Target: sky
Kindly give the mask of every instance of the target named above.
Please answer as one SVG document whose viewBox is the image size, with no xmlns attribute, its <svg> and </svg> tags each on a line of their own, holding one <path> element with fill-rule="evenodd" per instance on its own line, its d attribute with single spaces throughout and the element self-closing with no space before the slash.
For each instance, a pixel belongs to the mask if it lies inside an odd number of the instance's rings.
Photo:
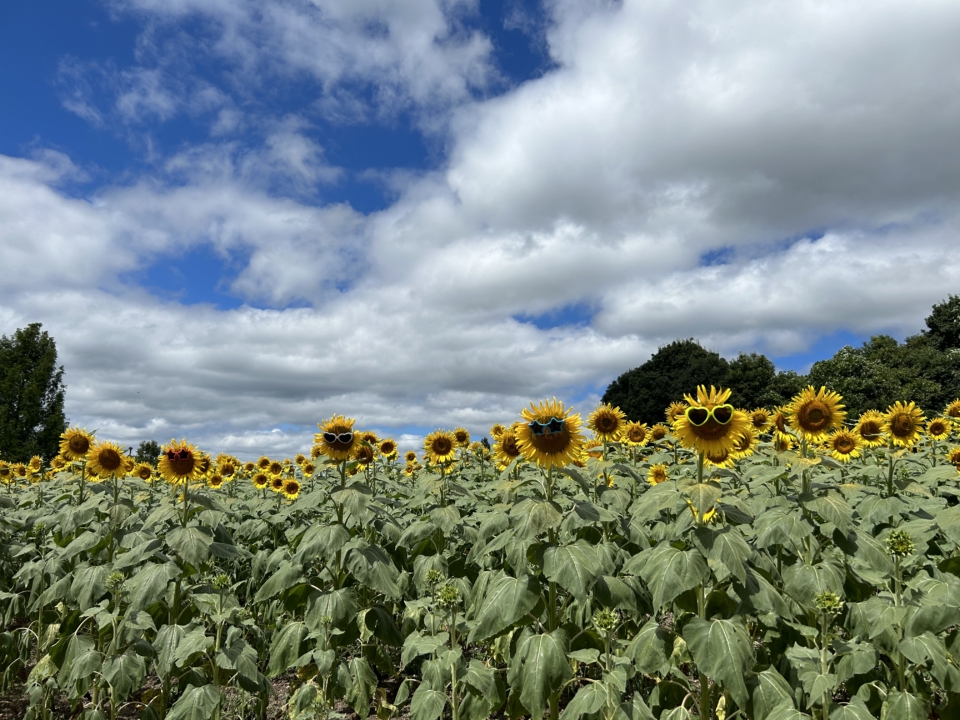
<svg viewBox="0 0 960 720">
<path fill-rule="evenodd" d="M 37 321 L 55 338 L 65 373 L 69 421 L 124 444 L 184 437 L 211 452 L 280 456 L 308 450 L 318 423 L 338 412 L 410 448 L 432 429 L 464 426 L 479 437 L 495 422 L 511 422 L 528 403 L 557 396 L 585 415 L 613 379 L 674 339 L 692 337 L 728 358 L 755 350 L 796 371 L 879 332 L 902 338 L 920 331 L 932 305 L 960 292 L 960 4 L 952 0 L 740 0 L 44 0 L 2 3 L 0 16 L 0 335 Z"/>
</svg>

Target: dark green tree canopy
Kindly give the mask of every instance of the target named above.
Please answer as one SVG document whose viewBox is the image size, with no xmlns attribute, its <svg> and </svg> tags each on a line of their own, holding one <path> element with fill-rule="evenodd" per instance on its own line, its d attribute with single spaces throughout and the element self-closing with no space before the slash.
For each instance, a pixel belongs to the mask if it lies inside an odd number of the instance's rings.
<svg viewBox="0 0 960 720">
<path fill-rule="evenodd" d="M 926 318 L 927 334 L 937 349 L 943 352 L 960 348 L 960 296 L 954 295 L 949 295 L 948 300 L 933 306 L 931 315 Z"/>
<path fill-rule="evenodd" d="M 160 445 L 154 440 L 142 441 L 138 445 L 134 459 L 138 462 L 146 462 L 150 464 L 154 464 L 158 461 L 161 449 Z"/>
<path fill-rule="evenodd" d="M 608 386 L 602 400 L 621 408 L 629 419 L 653 424 L 664 421 L 664 410 L 671 402 L 682 400 L 685 393 L 695 392 L 697 385 L 724 385 L 729 371 L 729 365 L 719 354 L 705 349 L 693 339 L 675 341 L 659 348 L 648 361 L 638 367 L 623 374 Z"/>
<path fill-rule="evenodd" d="M 67 423 L 64 413 L 64 400 L 63 367 L 57 365 L 57 354 L 55 342 L 42 328 L 39 322 L 15 331 L 12 337 L 0 336 L 0 456 L 7 461 L 22 462 L 37 454 L 47 460 L 58 454 L 60 434 L 66 429 Z"/>
<path fill-rule="evenodd" d="M 731 401 L 734 405 L 748 409 L 760 407 L 772 408 L 783 404 L 800 391 L 804 385 L 803 378 L 792 371 L 777 373 L 773 362 L 763 354 L 753 353 L 740 353 L 737 358 L 729 363 L 729 371 L 725 385 L 731 389 Z"/>
</svg>

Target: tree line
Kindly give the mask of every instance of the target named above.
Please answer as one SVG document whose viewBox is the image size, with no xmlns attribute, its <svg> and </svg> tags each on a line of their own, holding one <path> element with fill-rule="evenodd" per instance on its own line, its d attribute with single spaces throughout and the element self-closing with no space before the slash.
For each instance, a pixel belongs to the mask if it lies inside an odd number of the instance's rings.
<svg viewBox="0 0 960 720">
<path fill-rule="evenodd" d="M 825 386 L 843 395 L 848 413 L 854 417 L 871 408 L 882 410 L 898 400 L 913 400 L 928 414 L 941 412 L 945 405 L 960 396 L 960 296 L 950 295 L 947 300 L 934 306 L 921 331 L 901 343 L 887 335 L 875 335 L 860 347 L 844 346 L 831 358 L 815 362 L 806 376 L 790 370 L 777 372 L 773 362 L 761 353 L 742 353 L 730 361 L 703 347 L 694 339 L 677 340 L 663 346 L 645 363 L 622 374 L 608 386 L 602 400 L 620 407 L 630 419 L 651 424 L 664 421 L 664 410 L 671 402 L 680 401 L 699 384 L 729 387 L 732 391 L 731 403 L 749 409 L 760 407 L 772 408 L 786 403 L 806 385 Z"/>
</svg>

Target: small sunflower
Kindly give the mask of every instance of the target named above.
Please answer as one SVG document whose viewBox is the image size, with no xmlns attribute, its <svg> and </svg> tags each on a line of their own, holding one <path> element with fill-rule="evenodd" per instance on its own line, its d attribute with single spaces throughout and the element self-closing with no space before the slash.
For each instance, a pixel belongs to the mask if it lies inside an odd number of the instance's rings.
<svg viewBox="0 0 960 720">
<path fill-rule="evenodd" d="M 154 472 L 153 467 L 148 463 L 142 462 L 135 466 L 132 474 L 142 480 L 148 482 L 152 480 Z"/>
<path fill-rule="evenodd" d="M 777 432 L 781 434 L 787 434 L 787 427 L 788 421 L 787 410 L 787 406 L 777 407 L 771 414 L 770 423 L 774 432 Z"/>
<path fill-rule="evenodd" d="M 457 446 L 461 448 L 465 448 L 469 446 L 470 442 L 470 434 L 464 427 L 458 427 L 452 432 Z"/>
<path fill-rule="evenodd" d="M 599 458 L 603 458 L 603 444 L 598 438 L 591 438 L 585 442 L 581 449 L 584 454 L 588 457 Z"/>
<path fill-rule="evenodd" d="M 294 461 L 298 466 L 302 466 L 305 461 L 307 460 L 306 456 L 301 453 L 299 453 L 294 457 Z"/>
<path fill-rule="evenodd" d="M 67 463 L 66 459 L 61 455 L 56 455 L 51 461 L 51 468 L 55 471 L 61 470 L 65 468 Z"/>
<path fill-rule="evenodd" d="M 170 484 L 179 485 L 198 479 L 200 475 L 199 466 L 200 453 L 198 449 L 184 439 L 178 442 L 172 439 L 170 443 L 161 447 L 161 453 L 157 469 L 159 474 Z"/>
<path fill-rule="evenodd" d="M 4 461 L 0 461 L 0 483 L 9 484 L 13 482 L 14 478 L 11 466 Z"/>
<path fill-rule="evenodd" d="M 125 457 L 123 448 L 115 443 L 106 441 L 93 443 L 87 453 L 86 458 L 88 471 L 103 478 L 111 477 L 116 478 L 123 477 L 125 473 Z"/>
<path fill-rule="evenodd" d="M 270 477 L 265 473 L 261 472 L 257 472 L 252 476 L 251 481 L 256 490 L 263 490 L 270 484 Z"/>
<path fill-rule="evenodd" d="M 758 438 L 757 431 L 753 425 L 748 425 L 738 438 L 734 447 L 731 451 L 731 458 L 734 460 L 740 460 L 750 456 L 754 453 L 758 444 Z"/>
<path fill-rule="evenodd" d="M 768 409 L 760 407 L 750 411 L 749 416 L 752 427 L 758 432 L 763 432 L 771 425 L 772 419 L 772 415 Z"/>
<path fill-rule="evenodd" d="M 373 447 L 366 443 L 357 444 L 353 452 L 353 458 L 362 465 L 366 466 L 373 462 L 375 457 L 375 453 Z"/>
<path fill-rule="evenodd" d="M 949 438 L 953 430 L 953 425 L 950 421 L 943 418 L 932 418 L 927 424 L 926 430 L 928 435 L 933 439 L 939 441 Z"/>
<path fill-rule="evenodd" d="M 30 461 L 28 462 L 28 466 L 32 472 L 36 473 L 41 470 L 43 465 L 43 459 L 39 456 L 36 455 L 31 457 Z"/>
<path fill-rule="evenodd" d="M 256 463 L 259 470 L 265 471 L 269 468 L 272 461 L 268 456 L 261 456 Z"/>
<path fill-rule="evenodd" d="M 698 452 L 708 453 L 718 456 L 735 448 L 738 438 L 749 424 L 749 420 L 746 415 L 727 404 L 731 392 L 728 388 L 718 390 L 712 386 L 709 391 L 702 385 L 697 387 L 697 397 L 686 395 L 688 409 L 673 422 L 673 430 L 683 445 Z"/>
<path fill-rule="evenodd" d="M 713 521 L 717 516 L 715 507 L 711 507 L 707 511 L 703 513 L 702 519 L 700 518 L 698 513 L 692 502 L 688 499 L 686 502 L 695 520 L 699 520 L 703 523 L 708 523 Z"/>
<path fill-rule="evenodd" d="M 954 465 L 960 470 L 960 446 L 951 448 L 947 454 L 948 462 Z"/>
<path fill-rule="evenodd" d="M 392 439 L 388 438 L 380 441 L 378 448 L 379 453 L 386 459 L 391 461 L 396 458 L 398 454 L 398 450 L 396 442 Z"/>
<path fill-rule="evenodd" d="M 812 386 L 808 386 L 790 401 L 787 407 L 787 413 L 790 426 L 809 441 L 824 438 L 832 428 L 842 426 L 846 415 L 841 395 L 833 391 L 829 391 L 823 386 L 816 392 Z"/>
<path fill-rule="evenodd" d="M 960 398 L 958 398 L 948 404 L 944 410 L 944 414 L 948 416 L 953 418 L 960 419 Z"/>
<path fill-rule="evenodd" d="M 647 480 L 649 484 L 656 485 L 667 480 L 668 479 L 667 468 L 666 464 L 654 464 L 649 469 L 647 475 Z"/>
<path fill-rule="evenodd" d="M 418 457 L 415 451 L 409 450 L 404 454 L 404 458 L 406 463 L 413 463 L 417 461 Z"/>
<path fill-rule="evenodd" d="M 673 401 L 665 410 L 665 417 L 668 425 L 670 425 L 681 415 L 685 412 L 688 406 L 686 403 L 678 401 Z"/>
<path fill-rule="evenodd" d="M 413 477 L 416 473 L 422 467 L 415 461 L 413 462 L 408 462 L 405 466 L 404 471 L 404 475 L 408 477 Z"/>
<path fill-rule="evenodd" d="M 253 462 L 245 462 L 243 468 L 244 472 L 248 474 L 256 472 L 258 466 Z"/>
<path fill-rule="evenodd" d="M 860 438 L 864 447 L 869 448 L 878 447 L 886 444 L 884 425 L 884 418 L 883 414 L 875 410 L 867 410 L 860 417 L 854 429 L 854 431 Z"/>
<path fill-rule="evenodd" d="M 624 441 L 629 445 L 635 447 L 646 445 L 650 439 L 650 432 L 646 423 L 634 422 L 630 422 L 625 425 L 621 438 Z"/>
<path fill-rule="evenodd" d="M 782 433 L 774 433 L 773 438 L 773 449 L 777 452 L 789 452 L 793 447 L 794 441 L 792 436 Z"/>
<path fill-rule="evenodd" d="M 495 423 L 490 429 L 491 438 L 492 437 L 497 441 L 500 437 L 507 429 L 505 426 L 500 423 Z"/>
<path fill-rule="evenodd" d="M 29 469 L 25 463 L 15 463 L 11 465 L 11 472 L 15 479 L 20 480 L 26 479 L 30 473 L 29 474 Z"/>
<path fill-rule="evenodd" d="M 206 481 L 208 486 L 214 489 L 219 489 L 223 486 L 224 479 L 222 475 L 214 472 L 208 475 Z"/>
<path fill-rule="evenodd" d="M 282 491 L 285 498 L 289 500 L 296 500 L 300 493 L 301 487 L 298 481 L 293 478 L 288 478 L 283 482 Z"/>
<path fill-rule="evenodd" d="M 536 406 L 531 403 L 530 409 L 525 409 L 520 413 L 525 422 L 516 425 L 517 440 L 521 454 L 528 460 L 543 468 L 562 467 L 573 462 L 578 456 L 583 443 L 581 428 L 582 422 L 579 414 L 571 414 L 573 410 L 565 408 L 564 404 L 555 398 L 551 401 L 545 401 Z"/>
<path fill-rule="evenodd" d="M 618 440 L 625 424 L 626 417 L 619 407 L 615 407 L 609 404 L 602 404 L 589 414 L 587 421 L 587 427 L 592 430 L 598 439 L 605 442 Z"/>
<path fill-rule="evenodd" d="M 85 459 L 93 440 L 93 435 L 89 433 L 83 428 L 75 427 L 67 429 L 61 436 L 60 454 L 69 461 L 81 461 Z"/>
<path fill-rule="evenodd" d="M 312 477 L 316 470 L 316 466 L 313 462 L 307 461 L 301 467 L 302 472 L 304 477 Z"/>
<path fill-rule="evenodd" d="M 890 406 L 884 415 L 884 431 L 889 434 L 894 444 L 903 447 L 909 447 L 915 444 L 925 421 L 923 413 L 912 401 L 905 404 L 898 400 L 894 405 Z"/>
<path fill-rule="evenodd" d="M 710 466 L 722 468 L 732 468 L 734 465 L 734 457 L 731 449 L 724 449 L 719 452 L 705 452 L 704 457 L 705 464 Z"/>
<path fill-rule="evenodd" d="M 669 434 L 670 428 L 666 424 L 658 423 L 651 427 L 650 431 L 651 439 L 655 441 L 661 440 Z"/>
<path fill-rule="evenodd" d="M 425 455 L 432 463 L 441 464 L 449 462 L 455 459 L 456 450 L 457 446 L 455 437 L 451 432 L 444 430 L 437 430 L 425 437 L 424 444 Z"/>
<path fill-rule="evenodd" d="M 284 470 L 284 466 L 282 462 L 275 460 L 271 460 L 271 461 L 264 470 L 266 472 L 271 475 L 278 475 L 282 474 Z"/>
<path fill-rule="evenodd" d="M 270 489 L 275 492 L 282 492 L 283 490 L 285 480 L 282 476 L 278 475 L 270 476 L 269 485 Z"/>
<path fill-rule="evenodd" d="M 860 456 L 863 442 L 859 435 L 854 431 L 849 430 L 845 428 L 842 428 L 829 435 L 826 439 L 826 448 L 832 457 L 843 462 L 848 462 L 852 459 Z"/>
<path fill-rule="evenodd" d="M 375 446 L 379 443 L 379 438 L 374 432 L 370 431 L 357 431 L 356 435 L 359 441 Z"/>
<path fill-rule="evenodd" d="M 521 455 L 516 432 L 516 427 L 504 428 L 500 435 L 495 441 L 493 449 L 494 458 L 498 464 L 505 466 L 509 465 L 512 461 Z"/>
<path fill-rule="evenodd" d="M 355 420 L 351 418 L 347 418 L 342 415 L 334 415 L 328 420 L 317 425 L 322 432 L 315 435 L 314 441 L 320 448 L 322 453 L 336 461 L 343 461 L 348 459 L 359 440 L 353 429 Z"/>
</svg>

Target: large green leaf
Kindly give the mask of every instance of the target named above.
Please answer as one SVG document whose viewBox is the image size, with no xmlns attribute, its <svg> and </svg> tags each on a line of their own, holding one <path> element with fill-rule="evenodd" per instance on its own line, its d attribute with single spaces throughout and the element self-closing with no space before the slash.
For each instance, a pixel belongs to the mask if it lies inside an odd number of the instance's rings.
<svg viewBox="0 0 960 720">
<path fill-rule="evenodd" d="M 314 592 L 308 600 L 304 619 L 309 630 L 315 632 L 321 627 L 325 618 L 330 618 L 332 626 L 343 630 L 348 622 L 357 614 L 357 608 L 355 591 L 351 588 L 344 588 L 321 594 Z"/>
<path fill-rule="evenodd" d="M 299 564 L 289 561 L 284 561 L 276 572 L 261 585 L 256 594 L 254 600 L 257 603 L 262 602 L 287 589 L 303 581 L 301 567 Z"/>
<path fill-rule="evenodd" d="M 766 716 L 766 720 L 810 720 L 811 716 L 798 710 L 793 706 L 792 701 L 787 701 L 777 706 Z"/>
<path fill-rule="evenodd" d="M 361 718 L 369 715 L 370 703 L 378 684 L 378 680 L 376 675 L 365 658 L 353 656 L 347 664 L 341 664 L 339 674 L 341 681 L 345 688 L 345 698 L 348 703 Z M 344 678 L 343 670 L 347 670 Z"/>
<path fill-rule="evenodd" d="M 654 608 L 659 609 L 664 607 L 682 593 L 698 586 L 709 578 L 710 572 L 706 562 L 699 552 L 694 550 L 682 551 L 665 543 L 641 553 L 628 562 L 624 568 L 625 572 L 637 572 L 652 591 Z"/>
<path fill-rule="evenodd" d="M 740 530 L 732 526 L 726 526 L 719 529 L 708 527 L 701 527 L 696 529 L 694 535 L 696 545 L 706 557 L 711 568 L 720 580 L 732 575 L 743 584 L 746 580 L 746 564 L 751 555 L 751 550 Z"/>
<path fill-rule="evenodd" d="M 673 651 L 674 635 L 663 629 L 655 619 L 651 618 L 641 628 L 628 647 L 628 655 L 633 658 L 637 671 L 647 674 L 664 673 L 669 667 L 669 659 Z"/>
<path fill-rule="evenodd" d="M 750 707 L 753 711 L 749 716 L 755 720 L 766 720 L 772 711 L 783 703 L 787 703 L 793 708 L 793 689 L 787 681 L 772 667 L 755 674 L 749 680 L 751 694 Z"/>
<path fill-rule="evenodd" d="M 540 599 L 540 585 L 532 575 L 524 575 L 518 578 L 504 577 L 490 586 L 483 598 L 476 623 L 469 635 L 469 642 L 477 642 L 486 640 L 505 631 L 532 610 Z"/>
<path fill-rule="evenodd" d="M 112 688 L 116 702 L 122 702 L 135 690 L 141 686 L 146 675 L 146 662 L 131 649 L 121 655 L 108 658 L 103 664 L 102 672 L 104 677 Z"/>
<path fill-rule="evenodd" d="M 76 681 L 90 678 L 96 672 L 100 670 L 102 662 L 102 656 L 96 649 L 94 639 L 87 635 L 72 635 L 68 641 L 65 656 L 60 668 L 59 681 L 61 687 L 70 688 Z"/>
<path fill-rule="evenodd" d="M 519 639 L 516 652 L 508 670 L 508 682 L 512 693 L 518 693 L 520 702 L 532 718 L 540 718 L 543 714 L 550 696 L 561 688 L 564 682 L 572 676 L 572 669 L 566 657 L 568 639 L 564 630 L 556 630 L 550 633 L 536 634 L 525 631 Z"/>
<path fill-rule="evenodd" d="M 840 494 L 831 490 L 826 495 L 819 497 L 814 501 L 813 506 L 817 513 L 826 521 L 831 523 L 845 533 L 853 529 L 852 516 L 852 510 Z"/>
<path fill-rule="evenodd" d="M 94 606 L 106 592 L 106 580 L 110 572 L 108 566 L 90 566 L 84 565 L 75 571 L 69 594 L 70 598 L 76 601 L 81 610 L 86 610 Z"/>
<path fill-rule="evenodd" d="M 271 645 L 269 663 L 267 671 L 268 677 L 275 677 L 294 666 L 303 653 L 303 645 L 308 631 L 306 625 L 302 622 L 289 622 L 282 627 L 275 637 Z"/>
<path fill-rule="evenodd" d="M 433 689 L 422 683 L 415 692 L 411 700 L 410 713 L 411 720 L 439 720 L 441 717 L 446 704 L 446 694 Z"/>
<path fill-rule="evenodd" d="M 315 525 L 307 529 L 300 541 L 296 555 L 297 560 L 301 562 L 307 562 L 319 559 L 328 564 L 333 563 L 337 552 L 341 550 L 350 537 L 349 531 L 342 525 L 338 523 L 324 525 Z"/>
<path fill-rule="evenodd" d="M 821 592 L 832 592 L 842 597 L 844 592 L 843 588 L 845 576 L 841 568 L 826 562 L 822 562 L 815 565 L 808 565 L 804 563 L 799 563 L 784 569 L 784 589 L 796 602 L 806 609 L 811 610 L 816 607 L 815 598 Z"/>
<path fill-rule="evenodd" d="M 654 716 L 651 710 L 642 698 L 639 692 L 636 692 L 631 699 L 621 704 L 616 713 L 615 720 L 655 720 Z"/>
<path fill-rule="evenodd" d="M 349 549 L 346 556 L 346 566 L 359 582 L 367 587 L 390 597 L 398 597 L 402 594 L 396 583 L 399 574 L 390 556 L 381 548 L 358 538 L 348 543 Z"/>
<path fill-rule="evenodd" d="M 830 716 L 831 720 L 874 720 L 874 716 L 860 698 L 854 697 L 848 704 L 837 707 L 835 705 L 830 711 Z"/>
<path fill-rule="evenodd" d="M 930 715 L 929 702 L 917 696 L 907 692 L 891 691 L 881 707 L 881 720 L 927 720 Z"/>
<path fill-rule="evenodd" d="M 166 720 L 210 720 L 220 703 L 221 697 L 218 688 L 211 684 L 200 687 L 189 685 L 184 693 L 177 701 L 166 716 Z"/>
<path fill-rule="evenodd" d="M 693 618 L 684 626 L 682 635 L 700 672 L 715 680 L 731 694 L 739 706 L 743 707 L 747 704 L 748 694 L 744 679 L 753 669 L 754 659 L 751 641 L 741 624 L 724 619 L 707 621 L 699 618 Z"/>
<path fill-rule="evenodd" d="M 138 572 L 125 583 L 125 588 L 129 593 L 129 611 L 145 610 L 165 596 L 167 586 L 171 580 L 175 579 L 179 572 L 179 568 L 173 562 L 161 564 L 148 563 L 140 568 Z"/>
<path fill-rule="evenodd" d="M 168 534 L 166 540 L 168 545 L 173 548 L 179 557 L 194 567 L 198 567 L 209 558 L 212 538 L 197 527 L 181 527 L 175 529 Z"/>
<path fill-rule="evenodd" d="M 711 482 L 705 483 L 696 483 L 682 488 L 682 492 L 700 517 L 715 506 L 721 495 L 721 490 L 718 484 Z"/>
<path fill-rule="evenodd" d="M 559 526 L 563 518 L 561 511 L 557 503 L 537 498 L 528 498 L 519 502 L 511 509 L 510 514 L 513 519 L 516 536 L 531 540 Z"/>
<path fill-rule="evenodd" d="M 598 712 L 607 702 L 608 689 L 602 682 L 589 682 L 582 686 L 568 704 L 560 716 L 561 720 L 576 720 L 585 714 L 589 715 Z"/>
<path fill-rule="evenodd" d="M 177 648 L 187 632 L 185 626 L 179 625 L 164 625 L 159 630 L 153 642 L 153 647 L 157 655 L 156 666 L 158 674 L 162 677 L 170 674 L 174 665 Z"/>
<path fill-rule="evenodd" d="M 942 638 L 938 637 L 928 631 L 914 637 L 905 638 L 899 645 L 899 649 L 907 659 L 920 666 L 927 668 L 943 689 L 949 692 L 960 692 L 960 672 L 950 658 Z"/>
<path fill-rule="evenodd" d="M 545 576 L 569 592 L 580 601 L 584 601 L 591 588 L 603 571 L 597 552 L 595 547 L 583 541 L 578 541 L 569 545 L 547 547 L 543 554 L 543 571 Z"/>
</svg>

